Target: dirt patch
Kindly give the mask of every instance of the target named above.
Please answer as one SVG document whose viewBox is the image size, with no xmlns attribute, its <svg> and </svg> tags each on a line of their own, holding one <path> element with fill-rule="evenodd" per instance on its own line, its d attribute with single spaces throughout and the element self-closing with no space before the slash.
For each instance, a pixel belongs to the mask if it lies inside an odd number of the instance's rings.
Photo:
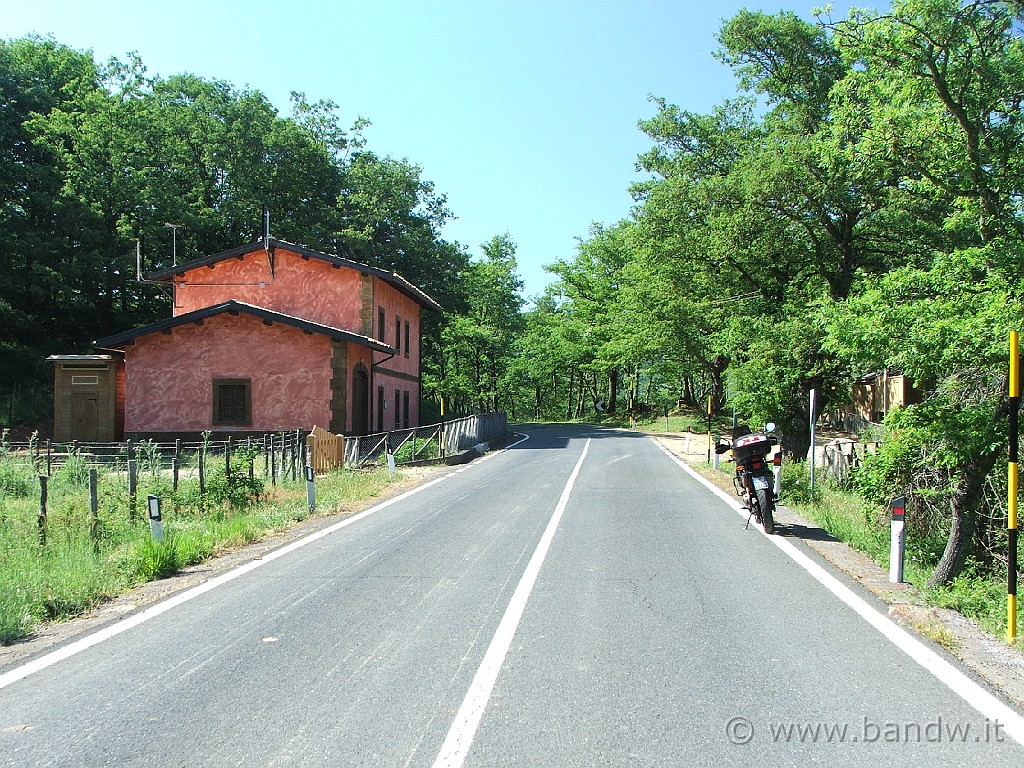
<svg viewBox="0 0 1024 768">
<path fill-rule="evenodd" d="M 888 604 L 890 617 L 906 629 L 952 653 L 968 668 L 1019 707 L 1024 707 L 1024 653 L 1009 646 L 957 612 L 947 609 L 927 607 L 920 591 L 911 585 L 890 583 L 887 571 L 865 555 L 840 542 L 814 523 L 801 517 L 783 504 L 776 509 L 775 520 L 788 535 L 798 539 Z M 730 477 L 720 473 L 705 473 L 707 442 L 706 436 L 692 435 L 688 452 L 685 438 L 671 435 L 650 435 L 668 450 L 694 466 L 702 475 L 729 493 L 734 493 Z"/>
</svg>

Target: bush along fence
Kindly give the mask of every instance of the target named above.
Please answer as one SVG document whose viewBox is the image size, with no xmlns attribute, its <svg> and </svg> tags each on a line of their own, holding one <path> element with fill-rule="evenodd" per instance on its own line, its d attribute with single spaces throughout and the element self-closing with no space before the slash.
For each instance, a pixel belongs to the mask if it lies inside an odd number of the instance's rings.
<svg viewBox="0 0 1024 768">
<path fill-rule="evenodd" d="M 302 481 L 307 457 L 304 430 L 247 437 L 243 440 L 212 440 L 212 433 L 204 433 L 202 441 L 163 443 L 152 441 L 113 443 L 76 443 L 60 444 L 34 439 L 22 444 L 0 439 L 0 523 L 9 500 L 33 496 L 32 486 L 37 485 L 39 503 L 37 517 L 38 539 L 44 547 L 47 541 L 50 507 L 67 505 L 67 497 L 89 488 L 89 527 L 95 545 L 103 535 L 98 515 L 100 506 L 121 509 L 130 524 L 146 517 L 146 496 L 154 494 L 200 513 L 221 507 L 226 501 L 229 506 L 243 506 L 262 495 L 266 485 Z"/>
<path fill-rule="evenodd" d="M 263 434 L 240 439 L 215 440 L 212 433 L 204 433 L 201 441 L 97 443 L 55 443 L 33 439 L 22 444 L 0 439 L 0 501 L 5 497 L 30 497 L 37 482 L 39 503 L 37 522 L 40 544 L 46 544 L 50 503 L 61 501 L 51 498 L 51 478 L 57 478 L 57 492 L 68 487 L 90 488 L 90 527 L 95 542 L 101 537 L 98 512 L 101 497 L 113 493 L 121 497 L 118 506 L 125 507 L 129 523 L 145 518 L 147 495 L 172 498 L 201 512 L 225 502 L 240 507 L 262 494 L 265 486 L 305 481 L 305 467 L 310 465 L 319 476 L 341 467 L 355 469 L 381 463 L 391 456 L 396 466 L 437 461 L 508 434 L 505 413 L 481 414 L 418 428 L 357 437 L 336 436 L 320 428 Z"/>
</svg>

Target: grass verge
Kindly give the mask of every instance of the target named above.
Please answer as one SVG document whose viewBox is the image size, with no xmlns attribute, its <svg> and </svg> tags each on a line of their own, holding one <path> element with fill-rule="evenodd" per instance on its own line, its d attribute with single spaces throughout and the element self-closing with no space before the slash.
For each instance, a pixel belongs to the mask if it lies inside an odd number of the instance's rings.
<svg viewBox="0 0 1024 768">
<path fill-rule="evenodd" d="M 159 477 L 140 488 L 139 497 L 151 491 L 168 500 L 163 506 L 165 537 L 161 543 L 153 540 L 144 514 L 129 514 L 116 477 L 104 475 L 100 484 L 100 510 L 94 525 L 89 514 L 88 490 L 77 480 L 70 482 L 54 477 L 46 528 L 46 543 L 41 545 L 38 527 L 38 501 L 22 492 L 0 494 L 0 642 L 4 646 L 25 638 L 41 621 L 69 619 L 137 584 L 164 577 L 229 549 L 258 541 L 273 532 L 283 530 L 309 517 L 304 481 L 268 487 L 256 482 L 242 491 L 227 488 L 214 503 L 209 495 L 200 497 L 193 488 L 174 494 Z M 386 469 L 338 471 L 316 481 L 317 516 L 340 513 L 381 494 L 388 486 L 408 476 L 400 472 L 392 479 Z"/>
</svg>

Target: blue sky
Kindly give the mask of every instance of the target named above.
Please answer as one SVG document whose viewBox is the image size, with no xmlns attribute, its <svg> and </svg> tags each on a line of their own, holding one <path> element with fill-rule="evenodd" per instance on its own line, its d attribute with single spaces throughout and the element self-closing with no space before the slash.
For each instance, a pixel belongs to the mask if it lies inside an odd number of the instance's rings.
<svg viewBox="0 0 1024 768">
<path fill-rule="evenodd" d="M 444 195 L 457 219 L 445 228 L 445 236 L 468 246 L 474 255 L 491 236 L 508 232 L 517 245 L 517 259 L 527 298 L 539 294 L 552 279 L 542 265 L 573 257 L 578 238 L 586 238 L 591 221 L 611 224 L 629 215 L 635 160 L 651 145 L 635 124 L 654 113 L 650 93 L 689 110 L 704 112 L 737 93 L 733 74 L 713 56 L 720 22 L 745 7 L 773 13 L 787 9 L 810 21 L 816 2 L 701 2 L 656 0 L 519 0 L 512 2 L 457 0 L 293 0 L 287 3 L 258 0 L 178 0 L 173 3 L 112 0 L 35 0 L 9 4 L 0 18 L 0 36 L 10 38 L 36 32 L 81 50 L 90 49 L 99 60 L 137 50 L 151 74 L 192 73 L 263 91 L 284 114 L 288 112 L 290 91 L 304 91 L 310 100 L 334 100 L 345 125 L 362 115 L 373 123 L 364 133 L 373 152 L 411 159 Z M 845 4 L 836 4 L 835 18 L 845 14 Z"/>
</svg>

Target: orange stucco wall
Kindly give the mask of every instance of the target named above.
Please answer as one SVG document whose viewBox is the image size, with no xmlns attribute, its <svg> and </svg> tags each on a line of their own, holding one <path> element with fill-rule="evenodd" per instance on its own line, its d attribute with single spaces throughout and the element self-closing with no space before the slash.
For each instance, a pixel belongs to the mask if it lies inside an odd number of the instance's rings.
<svg viewBox="0 0 1024 768">
<path fill-rule="evenodd" d="M 374 291 L 374 337 L 378 336 L 378 308 L 383 307 L 385 315 L 385 333 L 381 341 L 390 345 L 395 346 L 395 323 L 397 317 L 402 325 L 401 352 L 382 365 L 387 369 L 415 375 L 419 373 L 419 354 L 420 308 L 417 303 L 380 279 L 375 278 Z M 405 357 L 404 321 L 410 322 L 410 353 L 408 358 Z"/>
<path fill-rule="evenodd" d="M 360 273 L 354 269 L 338 268 L 313 258 L 305 260 L 300 256 L 279 247 L 275 252 L 275 270 L 272 276 L 266 252 L 259 250 L 240 259 L 227 259 L 208 267 L 192 269 L 176 283 L 174 312 L 175 316 L 230 300 L 236 300 L 333 327 L 360 333 Z"/>
<path fill-rule="evenodd" d="M 333 265 L 280 248 L 275 249 L 275 269 L 272 277 L 266 252 L 258 250 L 239 259 L 226 259 L 208 267 L 191 268 L 176 284 L 174 312 L 176 316 L 232 299 L 359 334 L 366 334 L 394 346 L 396 317 L 401 322 L 401 352 L 388 360 L 385 353 L 373 352 L 374 367 L 370 379 L 370 430 L 382 422 L 387 430 L 394 427 L 394 392 L 409 393 L 409 425 L 419 425 L 421 305 L 378 277 L 372 277 L 372 291 L 364 291 L 360 271 L 344 267 L 335 269 Z M 167 365 L 166 360 L 190 344 L 176 342 L 150 362 L 148 347 L 160 347 L 152 335 L 139 340 L 139 346 L 128 350 L 129 358 L 141 354 L 134 366 L 128 365 L 132 390 L 156 385 L 174 405 L 173 416 L 139 412 L 137 422 L 127 415 L 125 429 L 130 432 L 166 430 L 188 431 L 198 428 L 191 425 L 206 420 L 199 429 L 210 428 L 212 387 L 209 374 L 201 385 L 189 383 L 187 396 L 171 391 L 154 372 L 189 368 L 182 363 Z M 264 428 L 256 424 L 256 380 L 276 362 L 263 353 L 249 361 L 253 384 L 253 430 Z M 370 370 L 369 351 L 351 345 L 347 365 L 347 390 L 351 392 L 353 369 L 361 358 Z M 329 341 L 320 338 L 327 347 L 327 363 L 305 363 L 308 376 L 323 375 L 329 388 Z M 220 355 L 230 355 L 233 349 L 244 350 L 246 346 L 231 338 L 217 347 Z M 386 406 L 383 420 L 379 419 L 377 389 L 384 386 Z M 190 413 L 187 426 L 181 426 L 191 403 L 199 403 L 202 419 Z M 385 320 L 383 336 L 378 329 L 379 308 L 384 308 Z M 139 408 L 139 398 L 129 391 L 130 410 Z M 244 360 L 224 359 L 222 367 L 235 367 Z M 409 354 L 406 358 L 405 321 L 409 322 Z M 239 377 L 243 375 L 218 372 L 215 377 Z M 280 358 L 286 361 L 295 361 L 295 352 Z M 350 402 L 345 424 L 350 425 L 352 411 Z M 306 420 L 301 424 L 328 424 L 329 420 L 310 422 Z M 329 408 L 329 393 L 321 402 Z M 372 293 L 371 306 L 362 306 Z M 175 338 L 187 331 L 174 330 Z M 174 426 L 154 427 L 155 422 Z"/>
<path fill-rule="evenodd" d="M 409 392 L 409 425 L 413 427 L 419 425 L 419 383 L 409 378 L 419 376 L 420 354 L 420 308 L 418 304 L 382 280 L 375 278 L 373 315 L 374 321 L 374 337 L 379 336 L 378 327 L 379 308 L 383 308 L 385 317 L 385 333 L 381 341 L 396 346 L 395 330 L 397 317 L 401 328 L 401 352 L 390 359 L 384 360 L 386 356 L 375 352 L 375 360 L 381 361 L 374 372 L 372 397 L 373 407 L 372 428 L 381 423 L 377 413 L 378 404 L 377 387 L 384 386 L 386 406 L 384 412 L 383 425 L 386 430 L 394 429 L 395 390 L 400 391 L 399 402 L 403 402 L 401 393 Z M 404 326 L 407 320 L 410 325 L 410 341 L 409 358 L 404 357 L 406 352 Z M 404 425 L 404 419 L 400 417 L 399 426 Z M 396 371 L 400 376 L 388 374 Z"/>
<path fill-rule="evenodd" d="M 243 314 L 236 316 L 224 314 L 207 318 L 201 326 L 190 324 L 174 329 L 170 334 L 154 333 L 139 338 L 126 349 L 125 431 L 130 432 L 199 432 L 212 428 L 213 378 L 251 378 L 252 424 L 244 429 L 258 431 L 304 428 L 330 423 L 331 340 L 319 334 L 308 335 L 298 329 L 278 323 L 268 327 L 259 319 Z"/>
</svg>

